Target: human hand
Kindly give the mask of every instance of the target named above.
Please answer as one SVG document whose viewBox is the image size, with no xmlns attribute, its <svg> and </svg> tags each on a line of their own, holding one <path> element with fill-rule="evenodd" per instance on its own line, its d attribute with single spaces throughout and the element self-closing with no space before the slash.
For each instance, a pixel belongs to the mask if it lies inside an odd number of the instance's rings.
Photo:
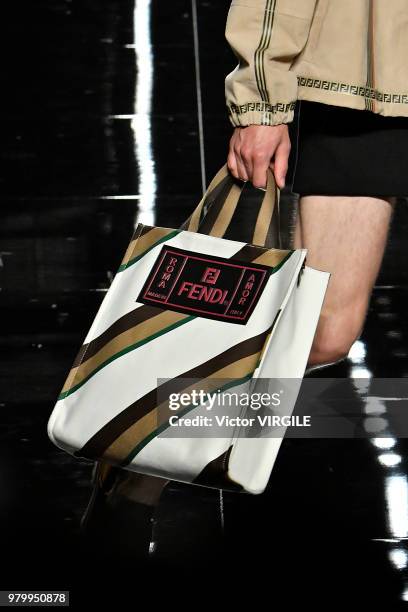
<svg viewBox="0 0 408 612">
<path fill-rule="evenodd" d="M 251 181 L 254 187 L 265 189 L 267 182 L 267 171 L 269 166 L 272 170 L 278 187 L 282 189 L 285 184 L 285 179 L 288 167 L 288 161 L 291 145 L 287 124 L 281 124 L 276 126 L 252 125 L 241 127 L 236 127 L 230 140 L 227 164 L 228 168 L 234 177 L 246 181 Z"/>
</svg>

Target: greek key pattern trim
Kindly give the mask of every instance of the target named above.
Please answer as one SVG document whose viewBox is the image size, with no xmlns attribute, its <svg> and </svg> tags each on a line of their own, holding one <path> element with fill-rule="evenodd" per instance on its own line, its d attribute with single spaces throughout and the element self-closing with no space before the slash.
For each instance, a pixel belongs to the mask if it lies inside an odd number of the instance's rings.
<svg viewBox="0 0 408 612">
<path fill-rule="evenodd" d="M 257 111 L 269 113 L 286 112 L 290 111 L 295 109 L 296 101 L 294 101 L 287 103 L 278 103 L 274 105 L 264 101 L 258 102 L 249 102 L 242 105 L 238 105 L 232 104 L 229 107 L 230 112 L 240 115 L 253 111 Z"/>
<path fill-rule="evenodd" d="M 408 104 L 408 93 L 400 94 L 387 93 L 381 92 L 376 89 L 370 87 L 337 82 L 298 76 L 298 85 L 300 86 L 318 89 L 345 94 L 353 95 L 362 97 L 366 99 L 376 100 L 380 102 L 398 104 Z"/>
</svg>

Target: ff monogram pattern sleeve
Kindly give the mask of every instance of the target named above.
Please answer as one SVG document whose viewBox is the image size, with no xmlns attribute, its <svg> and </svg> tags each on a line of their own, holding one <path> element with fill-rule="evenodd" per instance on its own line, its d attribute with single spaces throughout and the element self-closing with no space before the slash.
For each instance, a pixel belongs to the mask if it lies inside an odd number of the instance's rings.
<svg viewBox="0 0 408 612">
<path fill-rule="evenodd" d="M 225 77 L 225 94 L 229 120 L 233 126 L 246 126 L 251 124 L 274 125 L 291 122 L 293 118 L 298 86 L 297 75 L 290 70 L 294 60 L 302 51 L 305 46 L 309 33 L 317 0 L 233 0 L 230 5 L 225 28 L 225 37 L 238 61 L 238 65 Z"/>
</svg>

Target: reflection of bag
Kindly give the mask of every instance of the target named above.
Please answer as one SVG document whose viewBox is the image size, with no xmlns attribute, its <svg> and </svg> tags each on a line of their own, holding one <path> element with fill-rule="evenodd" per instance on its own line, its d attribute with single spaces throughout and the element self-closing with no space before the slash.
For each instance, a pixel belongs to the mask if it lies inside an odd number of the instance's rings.
<svg viewBox="0 0 408 612">
<path fill-rule="evenodd" d="M 305 267 L 305 250 L 283 250 L 271 248 L 271 241 L 276 240 L 277 192 L 272 174 L 269 170 L 267 191 L 246 188 L 232 177 L 225 164 L 214 178 L 196 209 L 179 230 L 138 224 L 124 257 L 72 367 L 48 423 L 48 435 L 56 445 L 75 456 L 105 461 L 131 471 L 222 488 L 236 488 L 259 494 L 266 486 L 281 439 L 189 438 L 171 439 L 159 434 L 169 424 L 161 422 L 157 402 L 171 393 L 195 390 L 216 391 L 217 379 L 232 379 L 236 388 L 246 381 L 259 377 L 302 378 L 305 368 L 327 284 L 328 274 Z M 238 226 L 247 190 L 251 197 L 245 224 Z M 232 232 L 241 236 L 239 241 L 227 239 Z M 195 383 L 186 390 L 186 379 L 194 379 Z"/>
</svg>

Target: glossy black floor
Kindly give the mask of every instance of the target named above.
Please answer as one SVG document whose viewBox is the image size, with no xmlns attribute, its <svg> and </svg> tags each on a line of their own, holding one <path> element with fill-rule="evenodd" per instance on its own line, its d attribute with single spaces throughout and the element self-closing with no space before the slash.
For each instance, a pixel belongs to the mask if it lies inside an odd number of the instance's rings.
<svg viewBox="0 0 408 612">
<path fill-rule="evenodd" d="M 156 562 L 152 565 L 135 564 L 124 577 L 112 567 L 101 567 L 98 557 L 82 544 L 78 525 L 90 493 L 91 465 L 62 453 L 47 440 L 46 422 L 70 366 L 126 248 L 136 219 L 177 227 L 200 198 L 203 186 L 225 162 L 231 128 L 224 107 L 224 77 L 236 63 L 222 36 L 229 0 L 133 0 L 23 0 L 3 3 L 2 62 L 0 193 L 2 197 L 2 219 L 0 227 L 1 279 L 0 529 L 2 549 L 1 589 L 70 589 L 73 605 L 110 593 L 121 604 L 123 596 L 157 598 L 161 595 L 178 605 L 190 581 L 200 599 L 206 595 L 216 603 L 214 588 L 231 601 L 234 594 L 279 608 L 294 602 L 335 604 L 338 600 L 396 611 L 408 598 L 408 444 L 391 438 L 388 448 L 372 440 L 285 440 L 265 495 L 258 497 L 225 495 L 221 509 L 217 492 L 173 484 L 166 489 L 156 516 L 153 546 Z M 373 295 L 365 329 L 348 362 L 328 372 L 327 376 L 408 376 L 408 340 L 406 310 L 408 275 L 406 268 L 408 217 L 406 201 L 398 202 L 385 260 Z M 199 51 L 200 75 L 197 88 L 194 50 Z M 203 557 L 207 562 L 206 571 L 196 569 Z M 287 210 L 292 198 L 285 196 Z"/>
</svg>

